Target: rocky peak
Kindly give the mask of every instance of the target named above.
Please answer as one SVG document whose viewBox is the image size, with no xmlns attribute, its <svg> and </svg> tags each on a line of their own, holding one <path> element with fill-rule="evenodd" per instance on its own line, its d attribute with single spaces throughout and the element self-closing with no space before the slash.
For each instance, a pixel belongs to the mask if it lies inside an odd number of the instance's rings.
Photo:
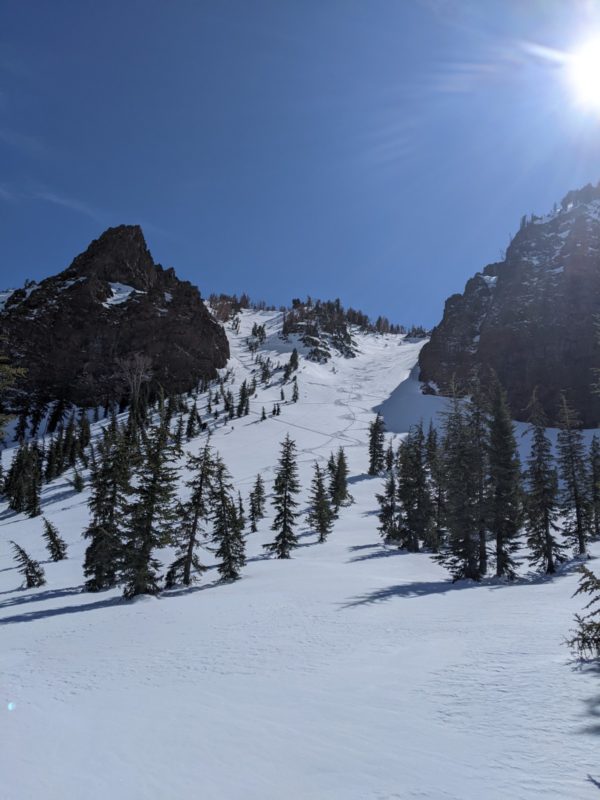
<svg viewBox="0 0 600 800">
<path fill-rule="evenodd" d="M 123 225 L 107 230 L 76 258 L 67 269 L 40 282 L 0 296 L 0 332 L 8 343 L 9 354 L 16 363 L 25 367 L 26 375 L 20 387 L 40 405 L 57 399 L 88 406 L 123 399 L 123 387 L 119 381 L 119 364 L 134 354 L 146 356 L 152 366 L 152 385 L 161 385 L 166 392 L 179 392 L 191 388 L 201 377 L 213 377 L 227 362 L 229 351 L 225 333 L 206 308 L 196 287 L 178 279 L 173 269 L 165 269 L 154 263 L 140 227 Z"/>
<path fill-rule="evenodd" d="M 98 239 L 92 241 L 85 252 L 76 257 L 72 264 L 64 273 L 67 278 L 77 278 L 84 277 L 129 285 L 139 290 L 146 291 L 156 284 L 158 270 L 162 271 L 159 265 L 155 265 L 141 229 L 140 225 L 121 225 L 106 230 Z"/>
<path fill-rule="evenodd" d="M 466 387 L 475 370 L 483 374 L 491 367 L 506 387 L 515 418 L 524 420 L 532 391 L 535 387 L 550 419 L 555 419 L 560 392 L 565 390 L 587 424 L 596 424 L 600 419 L 600 405 L 591 388 L 600 359 L 595 320 L 600 311 L 600 184 L 571 192 L 545 217 L 523 217 L 520 229 L 508 248 L 504 261 L 487 267 L 468 281 L 463 293 L 447 300 L 443 318 L 420 354 L 421 379 L 437 386 L 440 393 L 447 393 L 453 380 Z"/>
</svg>

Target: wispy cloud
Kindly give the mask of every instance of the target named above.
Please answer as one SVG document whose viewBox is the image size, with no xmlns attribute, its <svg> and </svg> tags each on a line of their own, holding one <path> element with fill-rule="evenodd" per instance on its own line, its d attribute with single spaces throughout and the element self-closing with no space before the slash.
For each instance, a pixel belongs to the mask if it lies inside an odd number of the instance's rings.
<svg viewBox="0 0 600 800">
<path fill-rule="evenodd" d="M 46 202 L 77 212 L 97 222 L 102 222 L 104 217 L 103 213 L 84 202 L 72 197 L 43 188 L 29 193 L 29 198 L 35 200 Z"/>
<path fill-rule="evenodd" d="M 48 147 L 41 139 L 35 136 L 21 132 L 5 126 L 0 126 L 0 143 L 19 150 L 30 155 L 41 156 L 48 153 Z"/>
</svg>

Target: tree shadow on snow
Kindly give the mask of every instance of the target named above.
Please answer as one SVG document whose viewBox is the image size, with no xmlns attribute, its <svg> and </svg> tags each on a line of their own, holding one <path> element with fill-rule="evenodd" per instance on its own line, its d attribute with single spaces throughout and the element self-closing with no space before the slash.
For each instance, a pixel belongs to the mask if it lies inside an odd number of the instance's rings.
<svg viewBox="0 0 600 800">
<path fill-rule="evenodd" d="M 414 582 L 395 585 L 381 589 L 374 590 L 366 594 L 357 597 L 343 604 L 341 608 L 349 608 L 378 603 L 390 600 L 396 597 L 404 597 L 411 598 L 436 594 L 443 594 L 454 591 L 477 588 L 481 585 L 473 581 L 458 581 L 454 583 L 450 581 L 442 581 L 438 582 Z"/>
<path fill-rule="evenodd" d="M 43 619 L 59 616 L 68 615 L 97 610 L 121 604 L 125 602 L 122 597 L 112 597 L 112 598 L 85 604 L 22 613 L 0 619 L 0 627 L 13 624 L 28 622 L 32 622 Z"/>
<path fill-rule="evenodd" d="M 14 606 L 63 597 L 81 593 L 84 589 L 81 586 L 52 590 L 45 590 L 40 592 L 24 594 L 19 594 L 16 596 L 0 602 L 0 610 Z M 0 595 L 13 594 L 25 590 L 17 589 L 1 592 Z"/>
<path fill-rule="evenodd" d="M 399 548 L 383 547 L 380 545 L 368 545 L 369 548 L 378 548 L 372 552 L 364 553 L 350 558 L 347 563 L 359 562 L 396 556 L 407 555 L 408 552 Z"/>
</svg>

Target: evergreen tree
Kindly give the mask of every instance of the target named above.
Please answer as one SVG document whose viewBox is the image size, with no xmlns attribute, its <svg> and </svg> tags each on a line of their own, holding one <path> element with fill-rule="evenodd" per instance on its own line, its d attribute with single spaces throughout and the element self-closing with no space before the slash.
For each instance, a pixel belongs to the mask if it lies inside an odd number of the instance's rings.
<svg viewBox="0 0 600 800">
<path fill-rule="evenodd" d="M 232 497 L 232 486 L 231 477 L 221 459 L 217 458 L 216 462 L 213 495 L 213 523 L 212 540 L 217 546 L 216 554 L 219 559 L 218 570 L 223 581 L 233 581 L 238 579 L 246 562 L 245 551 L 245 542 L 235 503 Z"/>
<path fill-rule="evenodd" d="M 479 381 L 475 379 L 471 388 L 471 396 L 465 407 L 465 421 L 470 431 L 470 449 L 473 475 L 475 483 L 475 502 L 474 507 L 477 523 L 479 570 L 480 577 L 487 573 L 488 563 L 487 541 L 490 518 L 490 428 L 491 423 L 489 398 L 485 396 Z"/>
<path fill-rule="evenodd" d="M 109 427 L 98 447 L 98 456 L 91 468 L 91 492 L 88 504 L 91 514 L 91 521 L 82 536 L 89 541 L 84 560 L 85 588 L 89 591 L 101 591 L 115 585 L 121 565 L 123 545 L 121 537 L 121 529 L 124 518 L 129 510 L 128 496 L 131 492 L 130 480 L 131 474 L 130 455 L 125 437 L 115 434 Z"/>
<path fill-rule="evenodd" d="M 196 552 L 201 525 L 210 516 L 210 503 L 215 472 L 215 463 L 210 447 L 207 443 L 198 457 L 188 453 L 186 467 L 192 477 L 185 485 L 192 490 L 188 501 L 180 505 L 180 526 L 175 534 L 176 550 L 176 558 L 167 572 L 165 583 L 166 588 L 171 588 L 180 583 L 189 587 L 195 579 L 193 573 L 200 575 L 207 569 L 200 561 Z"/>
<path fill-rule="evenodd" d="M 85 487 L 85 482 L 83 477 L 79 471 L 75 468 L 73 478 L 71 483 L 75 492 L 79 493 L 82 492 Z"/>
<path fill-rule="evenodd" d="M 384 493 L 375 495 L 379 505 L 378 519 L 380 524 L 378 529 L 385 544 L 399 544 L 400 540 L 400 523 L 399 508 L 397 500 L 397 484 L 394 469 L 387 474 L 384 489 Z"/>
<path fill-rule="evenodd" d="M 455 395 L 450 410 L 445 414 L 444 425 L 443 456 L 443 468 L 445 487 L 445 515 L 447 535 L 434 559 L 444 565 L 451 573 L 453 580 L 468 579 L 479 581 L 481 577 L 479 553 L 479 522 L 477 502 L 478 476 L 473 464 L 476 464 L 475 445 L 460 399 Z"/>
<path fill-rule="evenodd" d="M 43 454 L 37 444 L 32 444 L 28 450 L 28 466 L 27 485 L 24 509 L 28 516 L 32 518 L 41 515 L 41 494 Z"/>
<path fill-rule="evenodd" d="M 375 419 L 369 426 L 369 466 L 368 475 L 378 475 L 383 469 L 385 462 L 385 455 L 384 451 L 385 439 L 385 426 L 382 415 L 378 413 Z"/>
<path fill-rule="evenodd" d="M 433 506 L 429 490 L 425 441 L 422 422 L 411 429 L 401 444 L 399 452 L 397 493 L 401 508 L 401 518 L 399 542 L 401 547 L 412 552 L 417 552 L 421 542 L 432 549 L 433 513 Z"/>
<path fill-rule="evenodd" d="M 251 532 L 257 532 L 257 522 L 264 518 L 265 514 L 264 503 L 265 505 L 265 492 L 263 479 L 260 474 L 258 474 L 253 488 L 250 494 L 249 501 L 249 513 L 251 524 Z"/>
<path fill-rule="evenodd" d="M 387 473 L 391 472 L 394 468 L 395 459 L 395 455 L 393 445 L 391 441 L 385 453 L 385 470 Z"/>
<path fill-rule="evenodd" d="M 181 456 L 183 453 L 183 441 L 185 429 L 184 421 L 183 417 L 183 413 L 180 413 L 177 422 L 173 438 L 173 451 L 177 456 Z"/>
<path fill-rule="evenodd" d="M 186 440 L 189 442 L 192 439 L 197 435 L 198 431 L 199 420 L 196 401 L 195 401 L 188 415 L 185 433 Z"/>
<path fill-rule="evenodd" d="M 427 464 L 429 476 L 430 493 L 432 505 L 432 515 L 431 546 L 434 553 L 438 552 L 444 540 L 445 533 L 444 524 L 444 518 L 445 508 L 443 458 L 438 441 L 438 432 L 430 421 L 426 444 Z"/>
<path fill-rule="evenodd" d="M 43 535 L 51 560 L 55 562 L 65 559 L 67 551 L 67 545 L 60 535 L 56 526 L 44 517 L 44 530 Z"/>
<path fill-rule="evenodd" d="M 585 594 L 591 597 L 585 608 L 586 614 L 576 614 L 577 630 L 568 643 L 571 647 L 580 657 L 600 659 L 600 579 L 585 566 L 581 566 L 579 570 L 582 576 L 575 595 Z"/>
<path fill-rule="evenodd" d="M 328 467 L 331 477 L 329 487 L 332 505 L 336 514 L 339 512 L 340 507 L 350 505 L 353 501 L 348 489 L 348 468 L 344 450 L 341 446 L 337 453 L 337 457 L 334 456 L 334 467 L 332 475 L 331 462 L 331 458 Z"/>
<path fill-rule="evenodd" d="M 558 477 L 552 453 L 552 446 L 546 432 L 546 418 L 535 392 L 530 407 L 531 411 L 530 416 L 532 443 L 525 476 L 527 494 L 525 500 L 525 520 L 528 544 L 530 551 L 529 562 L 535 566 L 541 566 L 546 574 L 553 574 L 556 570 L 556 565 L 564 559 L 562 552 L 564 548 L 556 539 L 555 534 L 558 529 L 557 520 L 559 516 L 558 501 Z"/>
<path fill-rule="evenodd" d="M 590 506 L 594 539 L 600 539 L 600 440 L 596 434 L 592 438 L 590 448 L 589 469 L 588 473 L 589 479 L 589 489 L 588 493 L 590 502 Z"/>
<path fill-rule="evenodd" d="M 290 371 L 296 371 L 299 366 L 299 358 L 297 349 L 293 348 L 289 361 Z"/>
<path fill-rule="evenodd" d="M 517 564 L 513 555 L 518 546 L 517 538 L 521 520 L 521 500 L 520 467 L 512 422 L 505 392 L 496 380 L 492 392 L 489 432 L 490 529 L 496 544 L 496 576 L 501 577 L 514 578 Z"/>
<path fill-rule="evenodd" d="M 584 556 L 587 552 L 587 543 L 590 531 L 590 512 L 589 499 L 587 494 L 588 480 L 585 459 L 584 443 L 579 421 L 574 410 L 570 407 L 563 393 L 560 404 L 558 443 L 558 459 L 560 476 L 562 481 L 561 508 L 564 520 L 564 534 L 567 542 L 575 547 L 576 554 Z"/>
<path fill-rule="evenodd" d="M 298 402 L 299 398 L 299 389 L 298 384 L 296 378 L 294 378 L 292 396 L 292 402 L 294 403 Z"/>
<path fill-rule="evenodd" d="M 141 594 L 157 594 L 159 590 L 157 569 L 159 565 L 154 555 L 156 548 L 164 546 L 172 541 L 171 528 L 176 515 L 174 505 L 176 471 L 171 467 L 175 457 L 168 439 L 168 421 L 164 416 L 158 425 L 150 430 L 143 445 L 143 461 L 137 469 L 132 503 L 124 523 L 126 541 L 124 549 L 120 580 L 124 585 L 124 596 L 129 599 Z"/>
<path fill-rule="evenodd" d="M 324 475 L 318 463 L 315 461 L 314 474 L 311 487 L 310 508 L 308 515 L 308 524 L 318 533 L 318 542 L 323 544 L 333 527 L 334 515 L 331 507 L 329 494 L 325 485 Z"/>
<path fill-rule="evenodd" d="M 237 509 L 238 521 L 240 525 L 242 530 L 244 529 L 246 521 L 245 516 L 245 511 L 241 494 L 238 490 L 237 505 Z"/>
<path fill-rule="evenodd" d="M 14 552 L 14 557 L 17 563 L 18 569 L 25 579 L 25 588 L 37 588 L 42 586 L 46 583 L 44 570 L 38 562 L 30 557 L 25 550 L 13 541 L 11 542 Z"/>
<path fill-rule="evenodd" d="M 273 487 L 274 494 L 273 503 L 276 513 L 271 529 L 277 533 L 274 541 L 264 546 L 267 550 L 276 554 L 278 558 L 289 558 L 292 549 L 296 547 L 298 542 L 294 527 L 297 514 L 295 510 L 299 502 L 294 498 L 300 492 L 296 461 L 296 444 L 287 434 L 281 446 L 281 453 L 279 461 L 278 470 Z"/>
<path fill-rule="evenodd" d="M 266 414 L 265 408 L 263 405 L 262 410 L 261 417 L 261 421 L 265 421 L 267 417 Z"/>
</svg>

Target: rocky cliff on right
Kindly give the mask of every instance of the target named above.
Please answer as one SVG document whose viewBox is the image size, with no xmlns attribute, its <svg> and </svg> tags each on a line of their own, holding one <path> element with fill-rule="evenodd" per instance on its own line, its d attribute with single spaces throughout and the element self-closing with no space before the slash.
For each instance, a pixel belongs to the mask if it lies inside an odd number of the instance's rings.
<svg viewBox="0 0 600 800">
<path fill-rule="evenodd" d="M 461 392 L 467 391 L 473 376 L 477 373 L 485 383 L 493 370 L 507 391 L 514 418 L 520 420 L 528 419 L 527 405 L 535 388 L 551 422 L 556 420 L 560 394 L 563 390 L 587 427 L 600 423 L 600 397 L 594 391 L 600 360 L 600 183 L 568 194 L 552 213 L 544 217 L 523 218 L 520 229 L 507 249 L 505 260 L 488 266 L 468 281 L 463 294 L 452 295 L 446 302 L 443 318 L 420 353 L 420 380 L 426 384 L 426 390 L 448 395 L 454 382 Z"/>
</svg>

